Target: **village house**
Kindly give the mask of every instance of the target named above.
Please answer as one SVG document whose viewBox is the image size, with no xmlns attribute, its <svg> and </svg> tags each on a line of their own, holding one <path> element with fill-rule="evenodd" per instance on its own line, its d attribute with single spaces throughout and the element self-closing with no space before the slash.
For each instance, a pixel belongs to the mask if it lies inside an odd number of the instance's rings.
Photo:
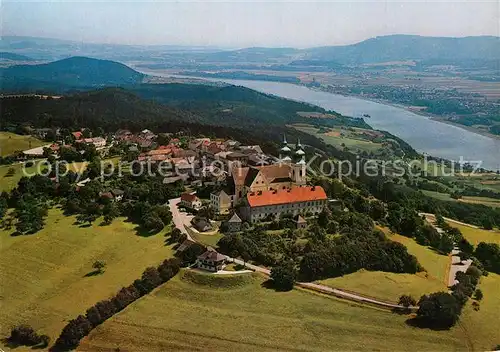
<svg viewBox="0 0 500 352">
<path fill-rule="evenodd" d="M 199 210 L 202 206 L 202 202 L 201 201 L 196 195 L 188 193 L 182 193 L 181 196 L 180 204 L 185 207 L 191 209 L 195 210 Z"/>
<path fill-rule="evenodd" d="M 227 221 L 227 228 L 229 233 L 239 232 L 241 229 L 242 221 L 240 217 L 235 213 L 234 213 L 232 217 Z"/>
<path fill-rule="evenodd" d="M 113 196 L 115 201 L 120 201 L 122 200 L 124 195 L 124 191 L 119 189 L 112 189 L 111 192 Z"/>
<path fill-rule="evenodd" d="M 196 262 L 196 266 L 201 269 L 213 272 L 217 272 L 218 271 L 223 270 L 226 264 L 226 257 L 216 251 L 212 247 L 208 247 L 206 252 L 198 256 Z"/>
<path fill-rule="evenodd" d="M 100 137 L 95 137 L 93 138 L 86 138 L 80 139 L 76 141 L 78 143 L 93 144 L 95 147 L 97 149 L 105 147 L 106 143 L 106 141 L 104 138 Z"/>
<path fill-rule="evenodd" d="M 83 133 L 80 131 L 74 131 L 76 132 L 72 132 L 72 134 L 76 141 L 77 139 L 77 141 L 83 138 Z"/>
<path fill-rule="evenodd" d="M 290 188 L 251 192 L 246 195 L 246 205 L 240 209 L 240 214 L 243 219 L 252 222 L 265 219 L 270 216 L 279 217 L 286 214 L 296 216 L 300 214 L 318 214 L 327 206 L 328 198 L 323 188 L 319 186 L 295 186 Z"/>
<path fill-rule="evenodd" d="M 191 220 L 191 224 L 195 227 L 194 228 L 200 232 L 206 232 L 214 230 L 210 222 L 207 218 L 203 217 L 196 216 Z"/>
<path fill-rule="evenodd" d="M 218 214 L 224 215 L 229 214 L 230 209 L 233 207 L 233 200 L 235 196 L 228 194 L 232 192 L 229 192 L 222 189 L 216 192 L 215 192 L 210 195 L 210 205 L 214 210 Z"/>
<path fill-rule="evenodd" d="M 301 215 L 297 215 L 294 220 L 297 229 L 303 229 L 307 227 L 307 222 Z"/>
</svg>

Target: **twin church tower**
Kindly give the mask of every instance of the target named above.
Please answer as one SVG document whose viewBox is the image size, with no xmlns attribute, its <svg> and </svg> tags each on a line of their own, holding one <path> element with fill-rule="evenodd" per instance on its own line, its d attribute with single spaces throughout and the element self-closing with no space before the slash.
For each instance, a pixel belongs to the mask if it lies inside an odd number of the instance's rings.
<svg viewBox="0 0 500 352">
<path fill-rule="evenodd" d="M 306 185 L 306 168 L 305 153 L 299 138 L 293 151 L 289 146 L 286 139 L 286 135 L 284 135 L 279 157 L 280 163 L 286 164 L 290 166 L 291 170 L 291 178 L 293 183 L 297 185 Z"/>
</svg>

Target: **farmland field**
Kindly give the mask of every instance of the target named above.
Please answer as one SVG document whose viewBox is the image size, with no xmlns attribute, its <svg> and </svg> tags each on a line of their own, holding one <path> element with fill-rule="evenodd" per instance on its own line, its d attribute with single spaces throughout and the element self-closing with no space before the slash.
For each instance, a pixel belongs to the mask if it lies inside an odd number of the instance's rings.
<svg viewBox="0 0 500 352">
<path fill-rule="evenodd" d="M 321 139 L 326 143 L 341 148 L 344 146 L 353 151 L 363 151 L 377 153 L 384 147 L 381 143 L 377 143 L 364 139 L 358 134 L 362 133 L 363 129 L 352 129 L 352 131 L 341 129 L 331 129 L 331 131 L 326 133 L 320 133 L 318 128 L 308 125 L 297 124 L 292 126 L 296 129 L 314 136 Z"/>
<path fill-rule="evenodd" d="M 457 228 L 461 231 L 463 235 L 471 244 L 476 245 L 482 242 L 492 243 L 496 243 L 500 245 L 500 230 L 487 230 L 475 228 L 468 226 L 463 225 L 453 222 L 449 222 L 449 226 L 450 225 Z"/>
<path fill-rule="evenodd" d="M 451 198 L 450 194 L 437 192 L 434 191 L 422 190 L 424 194 L 433 198 L 446 201 L 450 201 L 467 203 L 476 204 L 480 204 L 495 208 L 500 207 L 500 199 L 491 198 L 485 197 L 463 196 L 462 198 L 458 199 Z"/>
<path fill-rule="evenodd" d="M 8 132 L 0 132 L 0 156 L 5 156 L 13 154 L 15 152 L 29 149 L 38 147 L 48 143 L 40 140 L 34 137 L 27 135 L 20 135 Z"/>
<path fill-rule="evenodd" d="M 499 335 L 500 317 L 498 313 L 500 308 L 500 296 L 499 292 L 500 286 L 500 275 L 491 273 L 486 277 L 482 277 L 478 286 L 482 291 L 485 297 L 479 302 L 480 306 L 479 311 L 475 311 L 472 306 L 472 302 L 470 299 L 465 308 L 461 317 L 461 324 L 465 329 L 475 351 L 481 351 L 492 350 L 495 346 L 499 345 L 500 333 Z"/>
<path fill-rule="evenodd" d="M 112 350 L 131 351 L 201 350 L 206 351 L 270 351 L 283 350 L 306 351 L 357 350 L 432 351 L 465 350 L 466 342 L 457 327 L 447 331 L 434 331 L 410 327 L 405 323 L 406 317 L 371 307 L 363 307 L 353 303 L 296 289 L 289 292 L 279 292 L 262 287 L 264 279 L 256 274 L 242 274 L 235 277 L 210 277 L 206 274 L 199 278 L 194 277 L 185 271 L 149 295 L 139 300 L 94 330 L 81 344 L 78 351 L 108 351 Z"/>
<path fill-rule="evenodd" d="M 375 271 L 360 270 L 356 272 L 336 278 L 321 280 L 320 283 L 330 287 L 342 289 L 359 293 L 368 296 L 376 298 L 393 303 L 397 303 L 399 297 L 403 294 L 409 294 L 418 299 L 424 294 L 440 291 L 445 291 L 447 288 L 443 282 L 432 278 L 426 278 L 424 273 L 412 274 L 404 274 Z"/>
<path fill-rule="evenodd" d="M 148 237 L 142 237 L 136 234 L 135 225 L 116 218 L 110 226 L 100 226 L 100 219 L 89 227 L 81 227 L 74 225 L 75 217 L 66 217 L 57 209 L 50 209 L 44 230 L 32 235 L 12 237 L 12 231 L 0 230 L 0 303 L 0 336 L 6 336 L 11 326 L 22 323 L 28 323 L 41 333 L 48 334 L 54 341 L 67 321 L 76 317 L 98 301 L 109 297 L 122 287 L 131 284 L 142 272 L 148 266 L 156 265 L 166 258 L 172 256 L 172 249 L 164 245 L 164 237 L 162 233 Z M 91 277 L 92 265 L 95 260 L 102 260 L 106 262 L 105 273 Z"/>
</svg>

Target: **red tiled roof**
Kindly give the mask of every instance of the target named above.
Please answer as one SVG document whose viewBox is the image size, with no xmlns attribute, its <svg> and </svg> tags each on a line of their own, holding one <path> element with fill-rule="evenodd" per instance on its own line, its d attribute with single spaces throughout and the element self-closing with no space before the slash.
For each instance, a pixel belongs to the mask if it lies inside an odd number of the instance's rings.
<svg viewBox="0 0 500 352">
<path fill-rule="evenodd" d="M 78 131 L 76 132 L 72 132 L 72 134 L 76 139 L 80 139 L 82 136 L 83 135 L 82 132 Z"/>
<path fill-rule="evenodd" d="M 251 193 L 247 195 L 248 202 L 251 207 L 266 206 L 282 204 L 320 200 L 327 200 L 327 196 L 324 190 L 321 186 L 293 187 L 290 189 L 285 189 L 273 191 L 266 191 Z"/>
<path fill-rule="evenodd" d="M 146 155 L 152 156 L 155 155 L 166 155 L 171 153 L 171 149 L 168 149 L 165 148 L 161 149 L 151 150 L 146 153 Z"/>
<path fill-rule="evenodd" d="M 196 200 L 197 198 L 197 196 L 196 195 L 187 193 L 183 193 L 182 195 L 181 193 L 181 200 L 189 202 L 192 202 Z"/>
</svg>

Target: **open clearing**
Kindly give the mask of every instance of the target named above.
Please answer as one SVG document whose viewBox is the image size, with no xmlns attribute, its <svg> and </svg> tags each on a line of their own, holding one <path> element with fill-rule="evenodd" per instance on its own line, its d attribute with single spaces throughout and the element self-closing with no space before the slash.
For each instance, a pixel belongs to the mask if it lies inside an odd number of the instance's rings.
<svg viewBox="0 0 500 352">
<path fill-rule="evenodd" d="M 450 226 L 457 228 L 461 231 L 463 235 L 469 242 L 475 246 L 481 242 L 494 243 L 500 244 L 500 230 L 487 230 L 475 228 L 469 226 L 463 225 L 453 222 L 448 222 Z"/>
<path fill-rule="evenodd" d="M 24 163 L 17 163 L 9 165 L 0 165 L 0 192 L 5 191 L 9 191 L 16 187 L 19 181 L 23 176 L 25 170 L 28 175 L 34 175 L 37 171 L 37 165 L 40 161 L 33 162 L 33 166 L 25 167 Z"/>
<path fill-rule="evenodd" d="M 163 233 L 148 237 L 142 237 L 136 234 L 135 225 L 116 218 L 110 226 L 100 226 L 100 218 L 91 227 L 81 227 L 74 225 L 75 217 L 66 217 L 57 209 L 50 209 L 44 229 L 33 235 L 11 237 L 12 231 L 0 230 L 0 332 L 2 337 L 7 336 L 11 326 L 21 323 L 28 323 L 42 333 L 48 334 L 54 342 L 67 321 L 76 317 L 98 301 L 110 297 L 122 287 L 130 284 L 139 277 L 146 267 L 159 264 L 162 260 L 173 255 L 170 247 L 165 246 Z M 106 264 L 105 272 L 101 275 L 85 276 L 93 270 L 92 265 L 95 260 L 104 260 Z"/>
<path fill-rule="evenodd" d="M 27 135 L 20 135 L 9 132 L 0 132 L 0 156 L 5 156 L 10 155 L 16 152 L 38 147 L 48 143 L 40 140 L 34 137 Z"/>
<path fill-rule="evenodd" d="M 357 272 L 337 278 L 328 279 L 319 281 L 319 283 L 335 288 L 356 292 L 367 296 L 384 300 L 389 302 L 396 303 L 402 294 L 410 294 L 418 300 L 423 294 L 428 294 L 434 292 L 447 290 L 446 284 L 430 277 L 426 278 L 424 273 L 412 274 L 404 274 L 375 271 L 359 270 Z"/>
<path fill-rule="evenodd" d="M 480 310 L 475 312 L 470 299 L 463 311 L 460 321 L 473 345 L 474 350 L 481 351 L 491 350 L 500 343 L 500 327 L 500 317 L 499 313 L 500 305 L 500 275 L 491 273 L 486 277 L 482 277 L 478 287 L 482 290 L 484 297 L 480 302 Z"/>
<path fill-rule="evenodd" d="M 480 204 L 485 205 L 491 207 L 500 207 L 500 199 L 484 197 L 464 196 L 459 199 L 455 199 L 450 196 L 450 194 L 446 193 L 434 192 L 436 191 L 421 190 L 426 195 L 440 200 L 449 201 L 468 203 L 475 204 Z"/>
<path fill-rule="evenodd" d="M 336 129 L 330 128 L 328 132 L 324 133 L 320 133 L 318 128 L 311 125 L 299 124 L 290 126 L 298 130 L 312 135 L 323 140 L 326 143 L 334 146 L 340 148 L 346 147 L 351 150 L 356 151 L 356 150 L 361 151 L 377 153 L 383 149 L 383 145 L 380 143 L 375 143 L 362 137 L 363 129 L 358 129 L 354 128 L 350 129 Z"/>
<path fill-rule="evenodd" d="M 357 350 L 431 351 L 466 350 L 465 340 L 457 328 L 447 331 L 435 331 L 410 327 L 405 322 L 407 317 L 370 307 L 362 307 L 356 304 L 296 289 L 289 292 L 279 292 L 262 287 L 264 279 L 257 274 L 245 274 L 214 279 L 206 275 L 196 278 L 194 273 L 184 271 L 149 295 L 139 300 L 94 330 L 81 344 L 78 351 L 110 351 L 118 348 L 122 351 L 161 351 L 174 350 L 197 351 L 274 351 L 279 350 L 308 351 Z"/>
<path fill-rule="evenodd" d="M 427 279 L 432 279 L 436 280 L 444 285 L 446 285 L 448 281 L 448 271 L 450 264 L 450 257 L 440 254 L 428 247 L 420 245 L 413 239 L 397 234 L 393 234 L 387 229 L 382 229 L 386 234 L 387 237 L 392 240 L 400 243 L 406 246 L 409 253 L 415 256 L 426 271 L 428 275 Z"/>
</svg>

